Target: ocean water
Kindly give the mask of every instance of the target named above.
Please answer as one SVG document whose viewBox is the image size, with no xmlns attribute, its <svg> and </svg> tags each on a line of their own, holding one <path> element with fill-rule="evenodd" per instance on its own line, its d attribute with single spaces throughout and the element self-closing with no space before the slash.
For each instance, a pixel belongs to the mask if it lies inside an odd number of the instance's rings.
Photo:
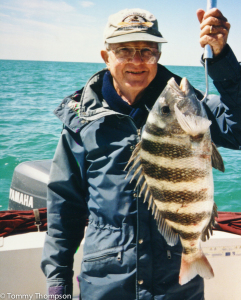
<svg viewBox="0 0 241 300">
<path fill-rule="evenodd" d="M 52 113 L 55 108 L 61 101 L 66 96 L 81 88 L 92 74 L 106 66 L 104 64 L 90 63 L 52 62 L 25 61 L 0 60 L 0 81 L 1 79 L 0 92 L 0 210 L 6 210 L 8 207 L 9 190 L 14 169 L 19 163 L 26 161 L 50 159 L 53 157 L 55 150 L 62 128 L 62 124 Z M 218 211 L 241 211 L 241 152 L 222 148 L 219 148 L 224 161 L 226 170 L 224 174 L 214 170 L 215 200 L 218 206 Z M 205 81 L 204 68 L 200 67 L 167 66 L 171 71 L 183 77 L 187 77 L 191 83 L 200 90 L 205 91 Z M 217 92 L 210 80 L 210 93 L 218 94 Z"/>
</svg>

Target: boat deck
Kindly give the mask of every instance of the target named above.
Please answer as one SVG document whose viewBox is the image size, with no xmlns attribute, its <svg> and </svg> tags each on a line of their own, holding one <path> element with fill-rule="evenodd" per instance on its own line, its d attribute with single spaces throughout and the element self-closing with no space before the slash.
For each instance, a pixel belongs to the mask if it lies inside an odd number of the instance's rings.
<svg viewBox="0 0 241 300">
<path fill-rule="evenodd" d="M 1 271 L 0 290 L 0 295 L 1 299 L 23 299 L 27 300 L 38 299 L 46 299 L 46 287 L 45 278 L 40 268 L 40 264 L 45 234 L 45 232 L 34 232 L 14 235 L 3 238 L 0 238 L 0 267 Z M 219 231 L 215 231 L 211 239 L 202 244 L 202 248 L 213 268 L 215 275 L 214 279 L 205 280 L 205 300 L 241 300 L 241 236 L 229 233 Z M 76 278 L 80 271 L 80 266 L 83 253 L 83 242 L 75 255 L 74 270 L 74 283 L 73 296 L 77 298 L 79 293 L 78 283 Z M 23 297 L 15 295 L 25 295 Z"/>
</svg>

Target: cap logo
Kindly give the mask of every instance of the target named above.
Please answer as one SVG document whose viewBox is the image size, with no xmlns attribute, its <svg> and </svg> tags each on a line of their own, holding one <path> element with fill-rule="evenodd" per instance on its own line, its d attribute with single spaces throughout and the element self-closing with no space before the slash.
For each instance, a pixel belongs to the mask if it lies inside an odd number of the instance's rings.
<svg viewBox="0 0 241 300">
<path fill-rule="evenodd" d="M 148 41 L 152 42 L 163 43 L 167 42 L 162 36 L 158 28 L 158 22 L 154 15 L 147 11 L 139 8 L 132 9 L 126 9 L 122 10 L 117 13 L 110 16 L 104 32 L 104 41 L 111 44 L 128 42 L 143 41 Z"/>
<path fill-rule="evenodd" d="M 147 21 L 143 16 L 139 15 L 130 15 L 126 17 L 125 17 L 122 22 L 118 23 L 117 26 L 119 29 L 120 30 L 127 29 L 125 30 L 140 29 L 145 29 L 149 28 L 153 26 L 153 23 L 151 22 L 147 22 Z"/>
</svg>

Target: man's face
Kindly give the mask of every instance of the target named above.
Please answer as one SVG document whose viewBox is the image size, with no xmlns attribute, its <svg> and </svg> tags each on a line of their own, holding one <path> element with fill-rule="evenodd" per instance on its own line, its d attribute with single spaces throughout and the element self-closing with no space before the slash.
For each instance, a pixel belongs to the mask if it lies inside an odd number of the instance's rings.
<svg viewBox="0 0 241 300">
<path fill-rule="evenodd" d="M 105 62 L 113 78 L 113 83 L 115 88 L 119 94 L 123 94 L 127 91 L 138 95 L 146 88 L 155 77 L 157 72 L 157 63 L 151 64 L 144 62 L 140 55 L 140 52 L 137 51 L 132 59 L 128 61 L 119 61 L 113 51 L 102 51 L 101 55 Z M 158 49 L 157 43 L 140 41 L 136 42 L 130 42 L 114 44 L 110 44 L 110 49 L 114 50 L 120 47 L 134 47 L 138 49 L 146 47 L 149 47 Z M 159 59 L 160 55 L 159 53 L 157 60 Z"/>
</svg>

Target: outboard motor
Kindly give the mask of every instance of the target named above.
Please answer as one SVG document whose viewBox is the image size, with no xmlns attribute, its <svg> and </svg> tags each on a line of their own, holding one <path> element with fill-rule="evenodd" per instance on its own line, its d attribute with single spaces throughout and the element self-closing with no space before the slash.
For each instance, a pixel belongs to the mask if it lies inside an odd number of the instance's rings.
<svg viewBox="0 0 241 300">
<path fill-rule="evenodd" d="M 49 177 L 50 169 L 52 160 L 43 160 L 39 161 L 30 161 L 24 162 L 20 164 L 15 168 L 10 189 L 9 200 L 9 210 L 31 210 L 37 208 L 42 208 L 47 206 L 47 184 Z"/>
</svg>

